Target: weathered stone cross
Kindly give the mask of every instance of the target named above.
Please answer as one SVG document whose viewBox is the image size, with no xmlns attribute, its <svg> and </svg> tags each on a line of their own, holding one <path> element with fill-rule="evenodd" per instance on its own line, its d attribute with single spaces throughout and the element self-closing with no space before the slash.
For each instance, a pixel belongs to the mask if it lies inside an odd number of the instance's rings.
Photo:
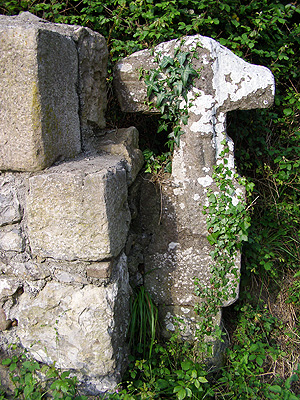
<svg viewBox="0 0 300 400">
<path fill-rule="evenodd" d="M 214 186 L 212 177 L 213 166 L 217 164 L 226 131 L 226 112 L 239 109 L 265 108 L 272 105 L 274 94 L 274 79 L 272 74 L 267 68 L 247 63 L 214 40 L 207 37 L 197 36 L 186 37 L 181 47 L 181 51 L 192 51 L 197 48 L 198 58 L 193 60 L 194 69 L 200 69 L 200 75 L 189 90 L 188 97 L 194 104 L 189 110 L 188 125 L 182 126 L 184 133 L 180 140 L 180 147 L 175 149 L 173 157 L 172 174 L 169 180 L 162 185 L 163 202 L 162 217 L 159 225 L 155 231 L 145 259 L 146 276 L 145 283 L 159 307 L 165 327 L 172 330 L 172 316 L 177 315 L 191 322 L 195 319 L 193 308 L 196 300 L 193 285 L 193 278 L 197 277 L 208 285 L 210 276 L 209 267 L 212 261 L 209 254 L 211 250 L 207 237 L 206 219 L 202 214 L 203 205 L 207 204 L 207 189 Z M 153 51 L 145 50 L 137 52 L 118 63 L 115 72 L 116 91 L 123 111 L 132 112 L 157 112 L 156 108 L 150 110 L 145 100 L 147 99 L 145 82 L 139 78 L 140 70 L 158 69 L 157 56 L 174 56 L 174 50 L 180 46 L 180 39 L 158 45 Z M 230 151 L 228 160 L 230 168 L 234 171 L 233 141 L 225 135 Z M 234 181 L 237 196 L 243 189 Z M 223 304 L 225 306 L 235 301 L 238 294 Z M 238 256 L 236 263 L 239 269 L 240 260 Z"/>
</svg>

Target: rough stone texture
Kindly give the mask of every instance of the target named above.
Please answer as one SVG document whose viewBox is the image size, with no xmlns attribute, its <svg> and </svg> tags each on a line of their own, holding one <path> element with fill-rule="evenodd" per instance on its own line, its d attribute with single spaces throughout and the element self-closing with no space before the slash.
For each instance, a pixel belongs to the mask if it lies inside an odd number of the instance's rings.
<svg viewBox="0 0 300 400">
<path fill-rule="evenodd" d="M 73 41 L 64 36 L 33 25 L 28 26 L 21 23 L 10 26 L 10 18 L 1 17 L 0 22 L 0 60 L 1 82 L 0 107 L 1 111 L 0 128 L 0 170 L 34 171 L 42 169 L 50 165 L 59 158 L 68 158 L 73 157 L 81 150 L 80 139 L 80 128 L 78 112 L 78 97 L 76 91 L 76 87 L 78 80 L 78 64 L 76 47 Z"/>
<path fill-rule="evenodd" d="M 79 76 L 80 116 L 82 132 L 84 141 L 86 141 L 94 132 L 105 127 L 105 115 L 107 103 L 106 88 L 106 80 L 108 53 L 105 39 L 98 33 L 94 32 L 87 28 L 79 27 L 71 36 L 76 42 L 78 50 L 79 64 Z"/>
<path fill-rule="evenodd" d="M 138 133 L 135 128 L 120 131 L 116 146 L 105 141 L 102 148 L 99 144 L 105 129 L 107 49 L 105 40 L 101 35 L 83 27 L 48 23 L 27 12 L 13 17 L 0 16 L 0 73 L 1 77 L 0 110 L 0 352 L 0 360 L 10 355 L 9 343 L 20 343 L 38 360 L 72 370 L 72 374 L 77 376 L 84 393 L 94 395 L 113 390 L 119 381 L 127 362 L 127 348 L 126 337 L 129 315 L 129 290 L 127 258 L 123 253 L 131 217 L 127 201 L 128 189 L 142 165 L 143 159 L 138 146 Z M 1 382 L 10 387 L 4 370 L 0 370 Z"/>
<path fill-rule="evenodd" d="M 25 246 L 24 245 L 24 238 L 23 238 L 21 229 L 18 227 L 8 227 L 10 228 L 0 229 L 0 249 L 6 251 L 14 251 L 20 253 L 24 250 Z"/>
<path fill-rule="evenodd" d="M 54 32 L 72 39 L 76 45 L 78 56 L 79 78 L 78 89 L 80 104 L 80 108 L 79 113 L 83 139 L 88 139 L 95 129 L 98 133 L 100 129 L 105 128 L 105 115 L 107 103 L 106 86 L 108 51 L 105 38 L 100 34 L 84 27 L 74 25 L 60 24 L 53 24 L 37 17 L 28 12 L 23 12 L 18 16 L 10 17 L 10 22 L 12 25 L 20 23 L 30 26 L 34 26 Z M 0 16 L 0 23 L 2 18 L 8 18 Z"/>
<path fill-rule="evenodd" d="M 0 16 L 0 64 L 1 82 L 0 107 L 1 111 L 0 128 L 0 170 L 36 171 L 52 165 L 57 159 L 73 158 L 81 151 L 80 137 L 82 133 L 83 145 L 94 132 L 105 127 L 105 114 L 107 102 L 106 89 L 107 60 L 108 54 L 106 43 L 103 36 L 87 28 L 76 26 L 49 23 L 25 11 L 16 17 Z"/>
<path fill-rule="evenodd" d="M 110 278 L 112 271 L 112 260 L 104 262 L 94 263 L 87 268 L 87 275 L 88 277 L 104 279 Z"/>
<path fill-rule="evenodd" d="M 18 335 L 22 343 L 36 359 L 45 363 L 51 363 L 56 362 L 56 366 L 65 369 L 72 369 L 83 382 L 88 377 L 88 386 L 86 390 L 92 393 L 97 393 L 112 389 L 120 380 L 120 375 L 124 368 L 126 362 L 127 346 L 125 342 L 129 315 L 129 292 L 128 275 L 125 255 L 122 255 L 119 260 L 114 266 L 114 273 L 111 282 L 106 286 L 97 287 L 92 285 L 78 286 L 55 282 L 50 282 L 34 297 L 25 291 L 20 297 L 17 305 L 10 310 L 10 317 L 18 319 Z"/>
<path fill-rule="evenodd" d="M 10 185 L 9 185 L 3 180 L 1 180 L 0 195 L 0 226 L 1 226 L 21 221 L 21 213 L 19 200 L 17 199 L 16 194 L 12 189 Z"/>
<path fill-rule="evenodd" d="M 123 110 L 129 112 L 158 112 L 154 107 L 150 110 L 145 101 L 147 89 L 143 80 L 139 79 L 141 68 L 145 70 L 158 69 L 158 64 L 154 61 L 157 55 L 161 56 L 174 55 L 174 49 L 179 47 L 181 40 L 185 41 L 181 47 L 182 51 L 194 50 L 199 42 L 200 46 L 196 49 L 199 56 L 198 60 L 194 59 L 193 63 L 196 68 L 200 68 L 200 77 L 195 82 L 190 94 L 190 98 L 194 98 L 194 94 L 200 95 L 191 111 L 193 114 L 200 115 L 205 110 L 214 113 L 218 111 L 226 112 L 236 109 L 264 108 L 272 105 L 274 94 L 274 79 L 271 73 L 267 68 L 247 63 L 229 50 L 211 38 L 196 35 L 163 43 L 157 46 L 154 51 L 144 50 L 137 52 L 119 62 L 115 69 L 115 85 L 118 98 Z M 204 125 L 206 121 L 201 121 Z M 209 119 L 206 123 L 210 124 Z"/>
<path fill-rule="evenodd" d="M 212 178 L 213 166 L 217 164 L 219 156 L 223 148 L 221 142 L 225 137 L 229 146 L 228 165 L 234 172 L 233 141 L 226 135 L 226 112 L 236 109 L 246 109 L 271 106 L 274 95 L 274 78 L 267 68 L 247 63 L 212 39 L 198 35 L 191 37 L 186 37 L 181 51 L 190 51 L 197 48 L 198 59 L 193 60 L 193 67 L 200 70 L 200 77 L 195 80 L 193 87 L 189 89 L 188 100 L 194 104 L 189 110 L 188 125 L 182 127 L 185 134 L 181 136 L 180 147 L 175 149 L 172 166 L 172 175 L 161 183 L 160 190 L 156 191 L 156 199 L 152 189 L 142 184 L 141 195 L 142 215 L 139 220 L 144 226 L 143 234 L 151 239 L 144 257 L 145 285 L 161 308 L 167 306 L 174 310 L 174 314 L 184 317 L 181 307 L 191 310 L 197 299 L 194 293 L 194 277 L 198 277 L 204 284 L 209 285 L 211 259 L 210 255 L 211 247 L 207 239 L 206 217 L 202 215 L 203 206 L 207 204 L 207 188 L 216 189 Z M 122 109 L 131 112 L 157 112 L 154 107 L 150 110 L 146 102 L 146 86 L 143 80 L 139 80 L 140 69 L 150 70 L 159 68 L 154 58 L 167 55 L 172 57 L 175 48 L 181 46 L 178 39 L 158 45 L 153 52 L 146 50 L 138 52 L 118 62 L 115 71 L 115 86 Z M 222 304 L 226 307 L 238 297 L 238 280 L 232 280 L 230 285 L 234 290 L 230 299 Z M 233 202 L 241 201 L 237 198 L 243 195 L 243 190 L 235 181 L 236 192 L 233 197 Z M 240 255 L 236 260 L 236 266 L 239 270 Z"/>
<path fill-rule="evenodd" d="M 127 193 L 126 172 L 121 160 L 117 156 L 106 155 L 66 163 L 50 168 L 44 173 L 34 176 L 29 179 L 30 188 L 27 201 L 27 216 L 29 239 L 33 255 L 43 257 L 50 257 L 63 260 L 74 260 L 78 259 L 90 261 L 102 260 L 119 254 L 125 243 L 130 221 L 130 214 L 127 202 Z"/>
<path fill-rule="evenodd" d="M 131 127 L 127 128 L 109 131 L 102 136 L 94 137 L 91 141 L 91 148 L 95 151 L 104 151 L 110 154 L 118 155 L 122 157 L 126 162 L 127 178 L 128 185 L 132 184 L 143 165 L 144 161 L 142 151 L 138 147 L 139 133 L 135 127 Z"/>
</svg>

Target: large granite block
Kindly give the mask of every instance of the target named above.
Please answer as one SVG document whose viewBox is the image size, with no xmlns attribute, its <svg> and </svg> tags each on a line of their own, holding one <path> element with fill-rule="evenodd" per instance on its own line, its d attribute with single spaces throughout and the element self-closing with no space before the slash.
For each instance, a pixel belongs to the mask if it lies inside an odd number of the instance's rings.
<svg viewBox="0 0 300 400">
<path fill-rule="evenodd" d="M 85 159 L 66 163 L 50 168 L 45 172 L 29 178 L 29 184 L 30 188 L 27 200 L 27 215 L 29 238 L 31 249 L 34 255 L 64 260 L 74 260 L 78 259 L 90 261 L 100 260 L 118 255 L 125 244 L 127 234 L 130 221 L 130 213 L 127 202 L 127 194 L 126 171 L 119 157 L 106 155 L 89 159 Z"/>
<path fill-rule="evenodd" d="M 78 111 L 79 105 L 76 87 L 78 80 L 78 62 L 76 46 L 73 40 L 56 32 L 52 32 L 39 26 L 18 24 L 11 26 L 3 16 L 0 20 L 0 70 L 1 80 L 0 103 L 0 170 L 31 171 L 40 170 L 50 165 L 59 158 L 72 158 L 81 151 L 80 134 L 80 127 Z"/>
</svg>

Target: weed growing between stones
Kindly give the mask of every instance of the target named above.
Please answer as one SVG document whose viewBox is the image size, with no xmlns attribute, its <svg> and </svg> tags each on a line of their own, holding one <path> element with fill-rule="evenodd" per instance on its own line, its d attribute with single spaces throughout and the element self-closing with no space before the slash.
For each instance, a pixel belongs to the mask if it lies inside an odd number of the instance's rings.
<svg viewBox="0 0 300 400">
<path fill-rule="evenodd" d="M 158 316 L 158 311 L 151 298 L 143 286 L 139 286 L 135 291 L 135 293 L 131 300 L 131 318 L 128 333 L 129 339 L 129 343 L 133 349 L 135 349 L 139 354 L 143 354 L 143 358 L 151 358 L 152 354 L 152 350 L 154 345 L 157 334 Z"/>
</svg>

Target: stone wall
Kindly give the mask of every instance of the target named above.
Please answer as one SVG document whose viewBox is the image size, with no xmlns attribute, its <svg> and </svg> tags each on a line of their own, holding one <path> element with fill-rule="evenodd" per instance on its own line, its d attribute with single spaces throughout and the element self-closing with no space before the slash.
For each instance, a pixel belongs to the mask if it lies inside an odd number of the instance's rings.
<svg viewBox="0 0 300 400">
<path fill-rule="evenodd" d="M 2 350 L 6 352 L 10 341 L 17 341 L 39 361 L 72 370 L 78 377 L 86 393 L 94 394 L 112 390 L 119 381 L 126 366 L 128 349 L 126 335 L 129 318 L 129 300 L 132 286 L 144 283 L 159 307 L 165 334 L 173 330 L 173 315 L 182 315 L 188 321 L 195 321 L 193 287 L 194 275 L 209 283 L 209 247 L 201 205 L 205 204 L 207 188 L 213 184 L 211 175 L 220 151 L 221 133 L 225 131 L 226 111 L 238 108 L 266 107 L 272 103 L 274 88 L 273 77 L 267 69 L 245 63 L 215 41 L 199 36 L 186 39 L 187 50 L 200 41 L 202 45 L 199 62 L 205 71 L 189 94 L 195 100 L 180 148 L 175 150 L 172 175 L 158 193 L 154 185 L 137 176 L 143 164 L 143 156 L 138 147 L 138 133 L 136 128 L 105 130 L 107 50 L 105 40 L 101 35 L 83 27 L 47 23 L 28 13 L 13 17 L 0 16 L 0 72 L 1 76 L 0 113 L 0 333 Z M 155 60 L 147 50 L 133 55 L 117 65 L 115 81 L 120 102 L 125 111 L 145 111 L 145 86 L 138 78 L 138 67 L 155 67 Z M 160 45 L 157 50 L 172 55 L 176 41 Z M 233 169 L 233 144 L 227 137 L 231 150 L 230 160 Z"/>
<path fill-rule="evenodd" d="M 127 262 L 124 250 L 131 219 L 128 203 L 128 187 L 134 180 L 143 163 L 143 158 L 138 146 L 138 131 L 134 128 L 105 132 L 107 50 L 105 40 L 101 35 L 86 28 L 48 23 L 28 13 L 15 17 L 0 17 L 0 62 L 1 80 L 0 103 L 1 114 L 0 123 L 0 270 L 0 322 L 2 350 L 6 349 L 9 341 L 19 341 L 37 360 L 47 363 L 55 362 L 58 367 L 73 370 L 80 380 L 86 392 L 93 394 L 113 389 L 119 381 L 126 364 L 127 351 L 126 334 L 129 316 L 129 303 L 130 291 Z"/>
</svg>

